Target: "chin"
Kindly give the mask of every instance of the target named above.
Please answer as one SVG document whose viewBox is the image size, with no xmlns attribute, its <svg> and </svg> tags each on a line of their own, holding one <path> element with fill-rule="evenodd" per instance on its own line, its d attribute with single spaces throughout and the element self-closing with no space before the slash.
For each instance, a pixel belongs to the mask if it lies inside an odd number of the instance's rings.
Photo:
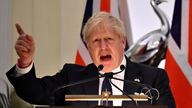
<svg viewBox="0 0 192 108">
<path fill-rule="evenodd" d="M 106 70 L 105 68 L 101 71 L 108 72 L 112 72 L 112 69 L 107 68 Z"/>
</svg>

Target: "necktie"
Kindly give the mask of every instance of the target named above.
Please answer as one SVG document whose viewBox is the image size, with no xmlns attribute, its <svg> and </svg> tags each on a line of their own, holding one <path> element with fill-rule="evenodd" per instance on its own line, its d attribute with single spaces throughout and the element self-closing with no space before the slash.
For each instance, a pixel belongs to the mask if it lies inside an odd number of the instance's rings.
<svg viewBox="0 0 192 108">
<path fill-rule="evenodd" d="M 102 87 L 101 91 L 104 92 L 102 91 L 106 91 L 110 92 L 110 95 L 112 95 L 112 89 L 111 85 L 109 81 L 109 78 L 105 77 L 102 84 Z M 103 101 L 103 105 L 106 106 L 112 106 L 113 105 L 112 101 L 107 101 L 109 102 Z"/>
</svg>

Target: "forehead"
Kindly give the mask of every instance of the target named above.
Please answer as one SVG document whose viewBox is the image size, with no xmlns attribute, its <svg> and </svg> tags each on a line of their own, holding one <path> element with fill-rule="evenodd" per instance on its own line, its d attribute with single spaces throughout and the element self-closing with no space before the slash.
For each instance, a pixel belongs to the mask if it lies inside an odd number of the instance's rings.
<svg viewBox="0 0 192 108">
<path fill-rule="evenodd" d="M 95 40 L 96 39 L 100 39 L 98 40 L 103 39 L 110 39 L 108 38 L 112 39 L 117 40 L 118 36 L 119 35 L 115 34 L 112 32 L 104 30 L 100 30 L 102 31 L 98 31 L 93 33 L 92 34 L 89 39 L 88 41 L 90 42 Z"/>
<path fill-rule="evenodd" d="M 115 35 L 116 34 L 115 31 L 112 26 L 108 23 L 100 23 L 102 24 L 97 24 L 99 25 L 95 26 L 95 29 L 94 27 L 90 33 L 90 38 L 96 36 L 101 36 L 101 34 L 106 35 Z"/>
</svg>

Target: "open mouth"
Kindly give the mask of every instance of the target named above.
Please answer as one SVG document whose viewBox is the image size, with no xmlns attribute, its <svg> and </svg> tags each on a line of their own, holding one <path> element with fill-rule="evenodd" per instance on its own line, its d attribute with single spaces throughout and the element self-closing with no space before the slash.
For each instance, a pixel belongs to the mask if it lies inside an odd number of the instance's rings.
<svg viewBox="0 0 192 108">
<path fill-rule="evenodd" d="M 100 60 L 103 61 L 107 61 L 111 60 L 112 56 L 111 55 L 107 55 L 103 56 L 104 55 L 100 56 Z"/>
</svg>

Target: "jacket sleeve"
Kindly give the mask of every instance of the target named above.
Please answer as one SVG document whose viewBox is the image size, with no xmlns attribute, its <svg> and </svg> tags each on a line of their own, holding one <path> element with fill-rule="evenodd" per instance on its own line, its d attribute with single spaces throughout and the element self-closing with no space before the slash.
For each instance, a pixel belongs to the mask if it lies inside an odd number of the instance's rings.
<svg viewBox="0 0 192 108">
<path fill-rule="evenodd" d="M 42 78 L 37 78 L 35 74 L 35 66 L 33 65 L 32 69 L 27 73 L 19 77 L 15 77 L 15 74 L 16 66 L 12 67 L 6 74 L 9 80 L 14 87 L 18 96 L 25 100 L 26 101 L 33 104 L 46 105 L 50 105 L 54 104 L 54 89 L 68 81 L 65 80 L 67 75 L 62 75 L 64 74 L 63 69 L 55 75 L 53 76 L 46 76 Z"/>
</svg>

